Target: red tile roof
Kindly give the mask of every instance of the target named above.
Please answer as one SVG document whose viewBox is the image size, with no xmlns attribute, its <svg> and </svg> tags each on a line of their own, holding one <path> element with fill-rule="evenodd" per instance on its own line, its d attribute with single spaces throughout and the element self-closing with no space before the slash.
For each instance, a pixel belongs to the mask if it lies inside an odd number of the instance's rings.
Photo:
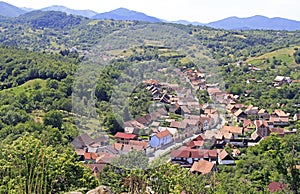
<svg viewBox="0 0 300 194">
<path fill-rule="evenodd" d="M 190 171 L 192 172 L 196 172 L 195 171 L 203 174 L 207 174 L 211 172 L 213 169 L 215 165 L 214 163 L 204 160 L 200 160 L 199 162 L 194 162 L 192 166 Z"/>
<path fill-rule="evenodd" d="M 231 126 L 223 126 L 221 129 L 222 132 L 229 132 L 235 134 L 242 134 L 243 132 L 243 128 L 239 127 Z"/>
<path fill-rule="evenodd" d="M 194 141 L 200 141 L 205 139 L 200 135 L 199 135 L 192 140 Z"/>
<path fill-rule="evenodd" d="M 254 123 L 250 120 L 244 120 L 243 127 L 247 127 L 249 125 Z"/>
<path fill-rule="evenodd" d="M 142 141 L 134 140 L 130 140 L 129 143 L 129 145 L 133 145 L 142 146 L 144 149 L 148 147 L 148 143 L 150 142 Z"/>
<path fill-rule="evenodd" d="M 87 160 L 96 160 L 97 158 L 97 157 L 96 153 L 91 152 L 93 153 L 91 153 L 87 152 L 85 153 L 84 154 L 84 159 Z"/>
<path fill-rule="evenodd" d="M 179 150 L 172 150 L 171 153 L 171 157 L 180 158 L 189 158 L 190 156 L 190 151 L 188 150 L 183 150 L 177 149 Z"/>
<path fill-rule="evenodd" d="M 134 139 L 138 136 L 134 134 L 130 134 L 119 132 L 117 132 L 114 137 L 116 138 L 129 139 Z"/>
<path fill-rule="evenodd" d="M 222 161 L 224 159 L 229 155 L 228 152 L 225 150 L 224 150 L 220 153 L 219 157 Z"/>
<path fill-rule="evenodd" d="M 262 126 L 268 127 L 269 126 L 267 121 L 263 120 L 257 120 L 255 121 L 257 128 L 258 128 Z"/>
<path fill-rule="evenodd" d="M 204 142 L 205 141 L 202 140 L 198 141 L 190 141 L 187 146 L 191 148 L 195 147 L 196 146 L 200 147 L 203 146 Z"/>
<path fill-rule="evenodd" d="M 208 150 L 208 154 L 210 158 L 217 158 L 218 155 L 217 150 Z"/>
<path fill-rule="evenodd" d="M 129 152 L 133 150 L 140 151 L 144 150 L 143 146 L 138 145 L 134 145 L 124 144 L 123 146 L 123 150 L 121 151 Z"/>
<path fill-rule="evenodd" d="M 171 135 L 171 133 L 167 130 L 163 130 L 165 131 L 162 131 L 156 134 L 156 136 L 160 139 L 167 136 Z"/>
</svg>

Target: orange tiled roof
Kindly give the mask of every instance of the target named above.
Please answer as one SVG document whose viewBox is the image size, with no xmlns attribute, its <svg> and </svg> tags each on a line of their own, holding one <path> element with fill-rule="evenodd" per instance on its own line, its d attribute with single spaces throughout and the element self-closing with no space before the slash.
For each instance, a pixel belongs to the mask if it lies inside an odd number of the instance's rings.
<svg viewBox="0 0 300 194">
<path fill-rule="evenodd" d="M 117 132 L 114 137 L 116 138 L 129 139 L 135 139 L 137 135 L 133 134 L 124 133 L 120 132 Z"/>
<path fill-rule="evenodd" d="M 229 126 L 223 126 L 221 129 L 222 132 L 228 132 L 236 134 L 242 134 L 243 133 L 243 129 L 241 127 Z"/>
<path fill-rule="evenodd" d="M 171 133 L 167 130 L 163 130 L 165 131 L 162 131 L 156 134 L 156 136 L 160 139 L 169 135 L 171 135 Z"/>
<path fill-rule="evenodd" d="M 191 172 L 199 172 L 203 174 L 207 174 L 211 172 L 215 164 L 211 162 L 205 160 L 201 160 L 197 162 L 194 162 L 191 168 Z"/>
</svg>

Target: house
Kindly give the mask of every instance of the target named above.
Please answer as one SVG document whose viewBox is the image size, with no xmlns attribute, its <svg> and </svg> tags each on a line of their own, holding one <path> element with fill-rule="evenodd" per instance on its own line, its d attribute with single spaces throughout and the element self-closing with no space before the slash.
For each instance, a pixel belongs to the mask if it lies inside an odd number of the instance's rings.
<svg viewBox="0 0 300 194">
<path fill-rule="evenodd" d="M 256 120 L 255 122 L 256 128 L 256 132 L 259 136 L 264 137 L 265 137 L 270 135 L 270 131 L 269 124 L 267 121 L 263 120 Z"/>
<path fill-rule="evenodd" d="M 208 130 L 211 126 L 210 127 L 211 122 L 211 118 L 207 117 L 203 117 L 201 116 L 199 120 L 200 120 L 200 124 L 202 131 L 204 131 Z"/>
<path fill-rule="evenodd" d="M 256 127 L 253 121 L 249 120 L 244 120 L 243 124 L 243 128 L 247 128 L 249 130 L 255 129 Z"/>
<path fill-rule="evenodd" d="M 225 144 L 230 142 L 234 139 L 234 135 L 230 132 L 226 131 L 221 131 L 222 136 Z"/>
<path fill-rule="evenodd" d="M 239 122 L 245 119 L 246 119 L 247 115 L 243 110 L 240 109 L 235 112 L 233 114 L 236 121 Z"/>
<path fill-rule="evenodd" d="M 122 154 L 127 153 L 133 150 L 137 151 L 141 151 L 145 154 L 147 154 L 149 151 L 148 147 L 149 149 L 148 142 L 146 141 L 130 140 L 129 140 L 128 144 L 119 143 L 115 143 L 114 146 L 115 149 L 118 150 L 119 155 L 121 152 Z"/>
<path fill-rule="evenodd" d="M 98 157 L 96 153 L 92 152 L 85 152 L 84 155 L 84 161 L 87 162 L 95 162 L 97 158 Z"/>
<path fill-rule="evenodd" d="M 78 157 L 79 155 L 79 161 L 84 161 L 84 153 L 87 151 L 84 149 L 75 149 L 75 151 L 77 155 Z"/>
<path fill-rule="evenodd" d="M 76 148 L 74 149 L 81 149 L 89 147 L 91 144 L 95 143 L 94 141 L 87 133 L 83 133 L 72 141 L 72 145 Z"/>
<path fill-rule="evenodd" d="M 269 121 L 273 123 L 274 126 L 288 126 L 289 124 L 289 115 L 284 112 L 284 111 L 277 109 L 270 115 Z"/>
<path fill-rule="evenodd" d="M 258 130 L 254 131 L 251 135 L 249 140 L 248 141 L 248 146 L 252 146 L 257 145 L 262 138 L 262 136 L 256 131 Z"/>
<path fill-rule="evenodd" d="M 130 140 L 137 140 L 137 136 L 136 134 L 132 134 L 120 132 L 117 132 L 114 137 L 117 141 L 119 143 L 128 144 Z"/>
<path fill-rule="evenodd" d="M 118 154 L 118 152 L 113 146 L 109 145 L 107 146 L 105 146 L 98 148 L 97 153 L 102 152 L 102 153 L 115 154 L 113 155 Z"/>
<path fill-rule="evenodd" d="M 231 156 L 225 149 L 223 150 L 222 150 L 218 156 L 218 164 L 223 165 L 230 165 L 235 164 L 235 162 L 233 156 Z"/>
<path fill-rule="evenodd" d="M 202 136 L 205 142 L 205 145 L 208 145 L 212 147 L 214 146 L 218 147 L 222 147 L 226 144 L 224 136 L 219 130 L 207 130 Z"/>
<path fill-rule="evenodd" d="M 257 115 L 259 111 L 259 108 L 257 107 L 252 106 L 254 105 L 249 105 L 244 112 L 248 115 Z"/>
<path fill-rule="evenodd" d="M 138 134 L 139 133 L 139 129 L 134 127 L 125 127 L 124 130 L 125 133 L 132 134 Z"/>
<path fill-rule="evenodd" d="M 191 148 L 192 149 L 198 149 L 202 148 L 204 144 L 204 140 L 195 141 L 193 140 L 187 143 L 187 147 Z"/>
<path fill-rule="evenodd" d="M 187 123 L 187 128 L 191 129 L 195 131 L 199 131 L 200 127 L 200 120 L 195 118 L 193 119 L 186 118 L 182 121 L 186 123 Z"/>
<path fill-rule="evenodd" d="M 109 164 L 115 159 L 119 157 L 121 155 L 116 154 L 112 154 L 103 152 L 98 152 L 97 154 L 98 158 L 97 156 L 96 161 L 95 163 L 100 164 Z"/>
<path fill-rule="evenodd" d="M 233 134 L 233 138 L 237 139 L 238 138 L 243 135 L 244 131 L 242 127 L 228 126 L 223 126 L 220 131 L 224 134 L 227 133 L 231 133 Z"/>
<path fill-rule="evenodd" d="M 269 119 L 270 115 L 268 113 L 265 109 L 260 109 L 258 112 L 258 114 L 259 118 L 264 119 Z"/>
<path fill-rule="evenodd" d="M 178 149 L 176 150 L 172 150 L 170 156 L 171 154 L 171 159 L 172 163 L 183 165 L 187 167 L 190 167 L 190 162 L 189 164 L 188 159 L 190 156 L 190 151 L 188 150 L 182 149 Z"/>
<path fill-rule="evenodd" d="M 172 128 L 176 128 L 182 130 L 186 129 L 187 125 L 187 123 L 186 122 L 182 122 L 181 120 L 181 122 L 177 121 L 173 121 L 170 123 L 170 127 Z"/>
<path fill-rule="evenodd" d="M 128 127 L 139 128 L 137 129 L 145 128 L 145 124 L 144 126 L 143 124 L 138 122 L 137 120 L 133 119 L 134 120 L 127 121 L 123 123 L 123 126 L 124 128 Z"/>
<path fill-rule="evenodd" d="M 189 147 L 183 146 L 179 148 L 179 149 L 171 151 L 171 159 L 172 163 L 182 164 L 187 165 L 192 165 L 195 161 L 204 160 L 216 163 L 217 159 L 217 150 L 198 149 L 191 148 Z"/>
<path fill-rule="evenodd" d="M 191 174 L 192 173 L 209 174 L 210 173 L 216 169 L 216 165 L 213 163 L 205 160 L 201 160 L 197 162 L 194 162 L 190 170 Z"/>
<path fill-rule="evenodd" d="M 173 141 L 172 135 L 168 130 L 164 130 L 164 131 L 159 132 L 155 134 L 154 134 L 151 136 L 150 137 L 149 145 L 153 148 L 158 148 L 170 143 Z"/>
<path fill-rule="evenodd" d="M 177 138 L 178 136 L 178 130 L 176 128 L 166 127 L 160 127 L 162 126 L 158 127 L 158 130 L 159 132 L 167 130 L 169 131 L 172 137 L 173 138 Z"/>
</svg>

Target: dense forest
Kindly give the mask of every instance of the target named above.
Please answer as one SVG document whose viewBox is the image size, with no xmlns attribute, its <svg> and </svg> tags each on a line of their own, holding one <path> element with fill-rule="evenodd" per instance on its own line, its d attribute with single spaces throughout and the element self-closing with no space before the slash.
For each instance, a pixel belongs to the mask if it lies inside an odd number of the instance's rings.
<svg viewBox="0 0 300 194">
<path fill-rule="evenodd" d="M 105 167 L 100 173 L 99 177 L 94 176 L 89 168 L 84 167 L 75 153 L 71 143 L 79 134 L 86 132 L 105 132 L 111 136 L 123 129 L 120 123 L 147 114 L 153 102 L 151 93 L 141 86 L 141 80 L 155 78 L 175 84 L 182 84 L 178 78 L 165 76 L 162 70 L 171 73 L 174 68 L 182 69 L 187 67 L 198 68 L 211 74 L 211 82 L 219 79 L 221 88 L 240 97 L 240 103 L 251 104 L 264 108 L 270 112 L 279 107 L 293 115 L 299 113 L 300 99 L 299 89 L 300 71 L 300 31 L 283 31 L 241 30 L 229 31 L 189 25 L 168 24 L 162 23 L 147 27 L 147 31 L 138 31 L 148 23 L 133 21 L 93 20 L 78 16 L 69 15 L 59 12 L 49 12 L 33 11 L 15 18 L 0 18 L 0 143 L 0 193 L 65 193 L 71 191 L 80 191 L 85 192 L 100 185 L 107 185 L 116 193 L 126 192 L 135 193 L 144 193 L 149 186 L 156 193 L 268 193 L 267 186 L 272 181 L 283 181 L 288 186 L 287 193 L 300 193 L 300 170 L 293 168 L 300 163 L 300 134 L 287 135 L 283 138 L 272 135 L 256 146 L 242 150 L 235 166 L 221 166 L 211 175 L 190 174 L 189 170 L 160 160 L 148 164 L 148 158 L 136 152 L 121 157 L 119 161 L 139 161 L 145 171 L 135 167 L 124 169 L 111 165 Z M 275 76 L 285 76 L 299 81 L 291 84 L 286 84 L 279 88 L 274 87 Z M 201 102 L 209 102 L 208 94 L 204 92 L 197 92 Z M 300 122 L 295 121 L 291 128 L 300 129 Z M 112 45 L 108 45 L 109 41 L 120 41 Z M 124 35 L 116 39 L 114 33 Z M 140 40 L 133 40 L 134 36 L 140 36 Z M 147 37 L 147 33 L 151 33 L 151 38 Z M 99 56 L 94 61 L 93 56 Z M 131 115 L 128 118 L 121 115 Z M 111 59 L 106 62 L 105 57 Z M 156 31 L 158 25 L 160 29 Z"/>
</svg>

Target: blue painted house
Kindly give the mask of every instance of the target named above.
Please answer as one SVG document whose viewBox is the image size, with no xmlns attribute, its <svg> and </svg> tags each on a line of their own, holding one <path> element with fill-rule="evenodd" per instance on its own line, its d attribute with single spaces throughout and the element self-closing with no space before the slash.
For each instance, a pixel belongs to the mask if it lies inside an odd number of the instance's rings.
<svg viewBox="0 0 300 194">
<path fill-rule="evenodd" d="M 165 131 L 162 131 L 151 136 L 150 141 L 149 143 L 152 148 L 158 148 L 162 146 L 172 142 L 173 140 L 171 133 L 167 130 L 163 130 Z"/>
</svg>

